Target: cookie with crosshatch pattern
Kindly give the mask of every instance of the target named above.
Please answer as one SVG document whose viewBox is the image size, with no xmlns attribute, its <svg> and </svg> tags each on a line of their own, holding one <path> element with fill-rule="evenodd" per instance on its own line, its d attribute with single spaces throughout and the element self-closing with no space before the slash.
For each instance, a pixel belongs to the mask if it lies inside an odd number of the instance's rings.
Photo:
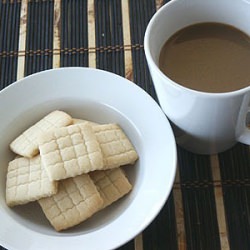
<svg viewBox="0 0 250 250">
<path fill-rule="evenodd" d="M 42 161 L 49 176 L 50 180 L 60 180 L 90 172 L 91 171 L 101 169 L 103 168 L 103 156 L 98 142 L 95 134 L 92 128 L 89 124 L 76 124 L 54 130 L 42 135 L 39 140 L 39 148 Z"/>
<path fill-rule="evenodd" d="M 138 155 L 134 147 L 127 136 L 119 125 L 114 123 L 106 124 L 92 126 L 94 132 L 96 136 L 102 152 L 104 160 L 104 169 L 109 169 L 118 167 L 124 165 L 130 164 L 134 164 L 137 159 L 138 159 Z"/>
<path fill-rule="evenodd" d="M 41 163 L 41 159 L 39 155 L 32 158 L 19 157 L 9 162 L 7 173 L 6 186 L 6 202 L 8 206 L 13 206 L 18 205 L 25 204 L 29 202 L 37 200 L 41 198 L 53 195 L 57 192 L 57 182 L 53 181 L 50 181 L 46 171 Z"/>
<path fill-rule="evenodd" d="M 103 205 L 103 201 L 95 185 L 87 173 L 76 177 L 75 177 L 60 181 L 58 191 L 58 193 L 53 196 L 46 198 L 44 198 L 38 201 L 45 215 L 55 229 L 55 230 L 60 231 L 74 226 L 84 221 L 101 209 Z"/>
<path fill-rule="evenodd" d="M 39 153 L 38 146 L 38 139 L 41 134 L 55 128 L 63 127 L 72 124 L 73 120 L 72 120 L 71 116 L 64 112 L 63 111 L 55 110 L 44 117 L 36 123 L 27 129 L 13 141 L 11 142 L 10 146 L 11 150 L 17 154 L 22 156 L 31 158 Z"/>
<path fill-rule="evenodd" d="M 125 195 L 131 191 L 132 187 L 132 186 L 128 180 L 122 168 L 117 168 L 113 169 L 97 171 L 94 171 L 89 173 L 90 176 L 97 188 L 103 200 L 103 204 L 102 208 L 104 208 L 111 204 Z"/>
</svg>

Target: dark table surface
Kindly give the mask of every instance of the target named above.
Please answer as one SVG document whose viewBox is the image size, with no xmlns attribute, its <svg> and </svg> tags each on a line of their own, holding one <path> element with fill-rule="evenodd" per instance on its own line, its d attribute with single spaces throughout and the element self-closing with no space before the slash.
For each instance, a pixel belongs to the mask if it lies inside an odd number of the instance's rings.
<svg viewBox="0 0 250 250">
<path fill-rule="evenodd" d="M 77 66 L 94 67 L 114 72 L 131 80 L 149 93 L 157 101 L 144 54 L 143 41 L 144 34 L 147 24 L 152 16 L 165 2 L 160 0 L 56 0 L 0 0 L 0 89 L 4 88 L 20 78 L 42 70 L 58 67 Z M 216 250 L 221 249 L 244 250 L 250 249 L 250 155 L 249 146 L 237 144 L 231 149 L 217 155 L 207 156 L 197 155 L 186 151 L 178 146 L 178 170 L 174 186 L 167 202 L 157 217 L 142 233 L 119 249 L 127 250 L 178 249 Z"/>
</svg>

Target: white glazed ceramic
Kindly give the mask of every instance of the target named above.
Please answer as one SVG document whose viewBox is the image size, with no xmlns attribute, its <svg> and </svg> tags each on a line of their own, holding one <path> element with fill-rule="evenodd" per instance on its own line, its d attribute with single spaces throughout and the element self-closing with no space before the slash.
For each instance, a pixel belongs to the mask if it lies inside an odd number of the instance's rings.
<svg viewBox="0 0 250 250">
<path fill-rule="evenodd" d="M 0 92 L 0 115 L 1 119 L 0 126 L 0 202 L 0 245 L 11 250 L 66 250 L 70 249 L 74 250 L 87 249 L 102 250 L 113 249 L 123 244 L 133 238 L 147 226 L 155 217 L 164 204 L 172 188 L 176 169 L 176 146 L 174 136 L 165 115 L 153 99 L 144 91 L 132 82 L 114 74 L 99 70 L 87 68 L 62 68 L 60 69 L 46 71 L 32 75 L 11 85 Z M 126 167 L 126 173 L 133 186 L 132 192 L 122 199 L 78 226 L 66 231 L 58 233 L 53 229 L 43 214 L 36 202 L 13 208 L 7 207 L 5 203 L 5 188 L 6 172 L 8 163 L 14 156 L 10 151 L 8 146 L 11 141 L 25 129 L 51 111 L 56 109 L 64 110 L 74 117 L 86 119 L 101 123 L 116 122 L 122 127 L 131 140 L 139 154 L 139 159 L 135 165 Z"/>
<path fill-rule="evenodd" d="M 250 144 L 250 133 L 246 126 L 246 117 L 249 117 L 250 87 L 232 92 L 215 94 L 195 91 L 184 87 L 174 82 L 162 73 L 158 67 L 159 54 L 162 47 L 165 42 L 173 33 L 182 28 L 189 25 L 200 22 L 220 22 L 232 25 L 240 29 L 250 36 L 250 2 L 247 0 L 211 0 L 207 1 L 195 0 L 173 0 L 161 8 L 152 18 L 146 30 L 144 43 L 146 57 L 159 101 L 163 110 L 173 124 L 177 143 L 189 150 L 195 153 L 208 154 L 218 153 L 227 149 L 234 145 L 237 141 Z"/>
</svg>

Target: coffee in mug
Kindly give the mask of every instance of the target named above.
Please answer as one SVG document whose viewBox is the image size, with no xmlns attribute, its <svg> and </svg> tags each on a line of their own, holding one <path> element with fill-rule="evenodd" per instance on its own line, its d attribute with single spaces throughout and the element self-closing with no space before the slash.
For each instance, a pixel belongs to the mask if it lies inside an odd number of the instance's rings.
<svg viewBox="0 0 250 250">
<path fill-rule="evenodd" d="M 184 148 L 192 152 L 200 154 L 212 154 L 221 152 L 228 149 L 238 142 L 250 145 L 250 131 L 248 127 L 250 114 L 250 95 L 249 76 L 250 68 L 249 64 L 250 8 L 249 0 L 211 0 L 207 1 L 195 0 L 171 0 L 158 10 L 149 22 L 145 33 L 144 44 L 145 54 L 160 106 L 171 122 L 177 143 Z M 169 62 L 175 71 L 173 75 L 168 72 L 163 73 L 162 62 L 159 66 L 161 52 L 165 50 L 164 45 L 173 51 L 178 46 L 178 54 L 176 50 L 174 55 L 170 56 Z M 197 44 L 199 36 L 203 36 L 204 41 L 212 46 L 212 52 L 206 52 L 204 57 L 207 61 L 202 61 L 201 55 L 205 51 L 201 45 Z M 221 49 L 214 50 L 215 43 L 210 41 L 215 35 L 221 38 Z M 190 54 L 187 42 L 194 45 Z M 217 66 L 222 66 L 223 74 L 218 71 Z M 187 70 L 183 78 L 181 70 Z M 219 58 L 213 57 L 220 53 Z M 187 54 L 195 57 L 188 58 Z M 170 45 L 165 43 L 170 40 Z M 183 50 L 179 47 L 183 45 Z"/>
<path fill-rule="evenodd" d="M 160 53 L 159 64 L 159 68 L 172 80 L 186 87 L 199 91 L 220 93 L 221 92 L 227 92 L 241 89 L 250 85 L 250 36 L 232 26 L 220 23 L 210 23 L 200 23 L 187 26 L 178 31 L 168 39 L 162 48 Z"/>
</svg>

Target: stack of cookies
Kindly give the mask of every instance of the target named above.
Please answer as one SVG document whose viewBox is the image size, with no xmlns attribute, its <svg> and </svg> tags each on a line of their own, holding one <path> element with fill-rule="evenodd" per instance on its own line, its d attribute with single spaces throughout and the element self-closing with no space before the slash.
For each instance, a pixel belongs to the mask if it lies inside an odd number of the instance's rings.
<svg viewBox="0 0 250 250">
<path fill-rule="evenodd" d="M 138 157 L 138 155 L 132 144 L 119 125 L 115 124 L 100 124 L 78 119 L 74 119 L 68 114 L 62 111 L 55 110 L 47 115 L 35 124 L 26 130 L 10 144 L 11 150 L 17 154 L 15 159 L 9 162 L 7 174 L 6 187 L 6 202 L 9 207 L 28 203 L 34 201 L 38 201 L 43 211 L 53 227 L 58 231 L 64 230 L 82 222 L 94 214 L 112 203 L 127 194 L 132 188 L 121 166 L 134 164 Z"/>
</svg>

